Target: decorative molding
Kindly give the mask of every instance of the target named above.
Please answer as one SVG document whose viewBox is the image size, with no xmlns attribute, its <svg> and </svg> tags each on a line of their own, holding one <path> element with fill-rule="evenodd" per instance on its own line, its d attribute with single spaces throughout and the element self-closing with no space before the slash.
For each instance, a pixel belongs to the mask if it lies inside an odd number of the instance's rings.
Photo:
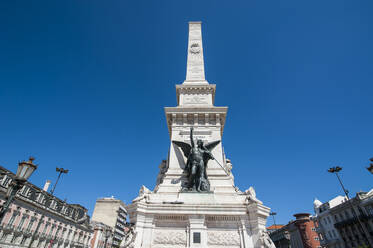
<svg viewBox="0 0 373 248">
<path fill-rule="evenodd" d="M 171 221 L 183 221 L 187 220 L 187 216 L 179 215 L 156 215 L 155 218 L 156 220 Z"/>
<path fill-rule="evenodd" d="M 195 95 L 199 94 L 203 95 L 204 94 L 214 94 L 216 86 L 214 85 L 197 85 L 195 86 L 178 86 L 177 89 L 177 93 L 180 94 L 186 94 L 191 95 L 191 94 Z"/>
<path fill-rule="evenodd" d="M 221 221 L 228 222 L 237 222 L 241 220 L 240 217 L 241 216 L 206 216 L 206 221 L 211 222 Z"/>
</svg>

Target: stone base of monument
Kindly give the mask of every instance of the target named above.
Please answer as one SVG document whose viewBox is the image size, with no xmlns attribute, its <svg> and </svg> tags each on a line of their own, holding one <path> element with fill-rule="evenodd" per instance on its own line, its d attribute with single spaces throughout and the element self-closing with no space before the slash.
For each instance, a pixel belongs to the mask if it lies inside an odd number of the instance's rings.
<svg viewBox="0 0 373 248">
<path fill-rule="evenodd" d="M 182 192 L 172 195 L 152 192 L 144 187 L 143 187 L 138 198 L 133 203 L 128 206 L 129 215 L 131 222 L 136 223 L 135 231 L 136 237 L 133 247 L 156 248 L 197 247 L 226 247 L 257 248 L 262 247 L 262 241 L 260 238 L 265 228 L 266 219 L 269 212 L 269 208 L 265 207 L 260 201 L 255 198 L 255 193 L 252 188 L 243 193 L 239 191 L 234 194 L 222 194 L 190 192 Z"/>
</svg>

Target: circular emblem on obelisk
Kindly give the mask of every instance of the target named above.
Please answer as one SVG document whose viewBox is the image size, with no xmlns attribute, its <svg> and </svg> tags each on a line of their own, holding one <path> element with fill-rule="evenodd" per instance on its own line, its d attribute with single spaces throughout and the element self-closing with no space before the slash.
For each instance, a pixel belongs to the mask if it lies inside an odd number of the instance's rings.
<svg viewBox="0 0 373 248">
<path fill-rule="evenodd" d="M 200 53 L 201 49 L 199 44 L 197 43 L 193 43 L 190 47 L 190 53 L 195 54 L 196 54 Z"/>
</svg>

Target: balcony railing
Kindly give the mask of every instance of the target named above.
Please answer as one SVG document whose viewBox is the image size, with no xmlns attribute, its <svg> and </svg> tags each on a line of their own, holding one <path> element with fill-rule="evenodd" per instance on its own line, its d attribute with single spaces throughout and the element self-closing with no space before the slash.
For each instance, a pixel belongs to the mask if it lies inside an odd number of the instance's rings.
<svg viewBox="0 0 373 248">
<path fill-rule="evenodd" d="M 322 245 L 326 246 L 332 244 L 333 244 L 339 241 L 338 239 L 334 238 L 330 239 L 326 238 L 325 238 L 321 240 L 320 238 L 320 245 Z"/>
<path fill-rule="evenodd" d="M 334 225 L 336 228 L 340 228 L 345 226 L 347 225 L 351 225 L 359 222 L 357 217 L 350 217 L 350 218 L 340 221 L 334 224 Z M 369 221 L 367 220 L 373 219 L 373 214 L 359 214 L 358 216 L 361 221 Z"/>
<path fill-rule="evenodd" d="M 39 239 L 44 239 L 48 236 L 47 235 L 46 233 L 42 233 L 39 235 Z"/>
<path fill-rule="evenodd" d="M 84 248 L 84 244 L 81 242 L 80 242 L 74 241 L 76 242 L 72 242 L 72 247 L 77 248 Z"/>
<path fill-rule="evenodd" d="M 20 227 L 18 227 L 14 230 L 14 234 L 17 236 L 21 235 L 23 232 L 24 228 Z"/>
<path fill-rule="evenodd" d="M 24 235 L 28 237 L 30 237 L 32 234 L 31 228 L 29 229 L 25 229 L 23 232 Z"/>
<path fill-rule="evenodd" d="M 3 226 L 4 233 L 5 232 L 10 232 L 14 231 L 14 224 L 9 224 L 9 223 Z"/>
<path fill-rule="evenodd" d="M 25 228 L 21 226 L 17 226 L 16 230 L 19 231 L 23 232 L 23 231 Z"/>
<path fill-rule="evenodd" d="M 35 234 L 34 232 L 34 238 L 37 239 L 40 237 L 41 233 L 40 232 L 36 232 Z M 30 232 L 31 235 L 33 235 L 33 232 L 30 230 L 26 230 L 26 233 Z"/>
</svg>

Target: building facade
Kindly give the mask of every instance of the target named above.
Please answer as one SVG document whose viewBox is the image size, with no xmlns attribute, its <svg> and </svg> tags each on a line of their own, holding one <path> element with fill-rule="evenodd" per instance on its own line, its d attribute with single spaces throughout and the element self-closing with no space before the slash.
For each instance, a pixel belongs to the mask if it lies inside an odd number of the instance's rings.
<svg viewBox="0 0 373 248">
<path fill-rule="evenodd" d="M 338 196 L 333 199 L 327 202 L 323 203 L 316 199 L 315 198 L 314 205 L 315 216 L 313 216 L 313 220 L 319 237 L 321 247 L 340 248 L 345 248 L 344 243 L 338 231 L 335 227 L 335 219 L 331 213 L 331 209 L 344 202 L 346 198 L 342 196 Z"/>
<path fill-rule="evenodd" d="M 127 212 L 125 208 L 125 204 L 120 200 L 112 197 L 110 198 L 102 198 L 97 200 L 95 206 L 92 216 L 92 221 L 100 222 L 112 228 L 113 236 L 112 247 L 119 247 L 125 235 L 125 228 L 126 224 Z"/>
<path fill-rule="evenodd" d="M 291 248 L 289 247 L 298 248 L 321 248 L 318 235 L 316 231 L 315 224 L 311 219 L 309 213 L 297 213 L 299 214 L 294 214 L 295 220 L 290 221 L 288 224 L 280 228 L 270 232 L 270 237 L 277 248 Z"/>
<path fill-rule="evenodd" d="M 94 232 L 90 241 L 90 248 L 105 248 L 112 247 L 113 235 L 113 228 L 109 226 L 104 224 L 104 223 L 92 221 L 91 224 L 94 231 Z"/>
<path fill-rule="evenodd" d="M 18 193 L 13 203 L 0 224 L 0 248 L 6 248 L 17 247 L 58 248 L 62 247 L 67 248 L 88 248 L 90 239 L 93 232 L 89 225 L 89 217 L 87 214 L 87 209 L 80 205 L 76 204 L 69 204 L 28 182 L 22 188 Z M 1 206 L 5 202 L 7 189 L 15 176 L 12 172 L 0 166 L 0 201 Z"/>
<path fill-rule="evenodd" d="M 288 229 L 287 231 L 287 226 L 283 226 L 270 231 L 269 230 L 270 234 L 269 235 L 276 247 L 277 248 L 290 248 L 290 235 Z"/>
<path fill-rule="evenodd" d="M 319 239 L 314 223 L 310 218 L 310 213 L 298 213 L 293 216 L 297 218 L 286 226 L 290 235 L 290 239 L 291 247 L 304 248 L 321 248 L 320 244 Z"/>
<path fill-rule="evenodd" d="M 356 197 L 349 199 L 338 205 L 330 209 L 330 213 L 333 219 L 336 230 L 338 230 L 338 234 L 342 239 L 345 247 L 351 248 L 364 247 L 373 247 L 373 189 L 368 192 L 361 192 L 356 194 Z"/>
</svg>

